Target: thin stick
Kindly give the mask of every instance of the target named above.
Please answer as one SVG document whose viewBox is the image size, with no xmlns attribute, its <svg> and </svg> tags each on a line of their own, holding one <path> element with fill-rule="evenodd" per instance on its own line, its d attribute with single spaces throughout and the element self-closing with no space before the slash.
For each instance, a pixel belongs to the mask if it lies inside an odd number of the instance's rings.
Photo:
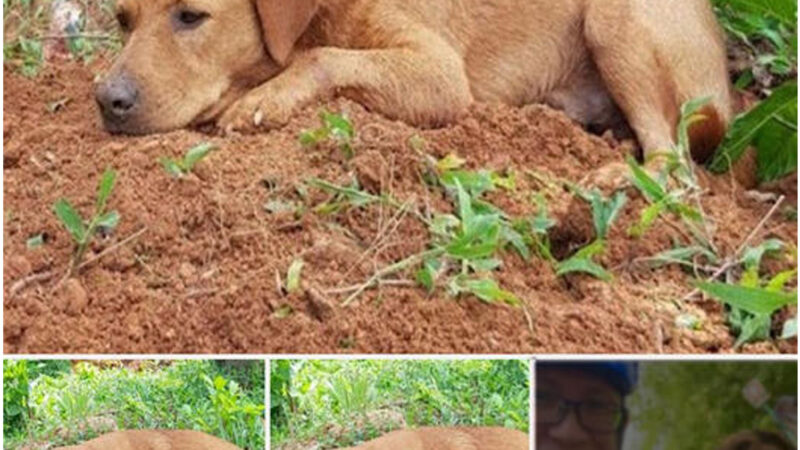
<svg viewBox="0 0 800 450">
<path fill-rule="evenodd" d="M 85 261 L 77 266 L 76 270 L 80 270 L 89 265 L 114 252 L 118 250 L 122 247 L 126 245 L 135 240 L 147 231 L 147 226 L 145 226 L 125 239 L 109 247 L 93 257 Z"/>
<path fill-rule="evenodd" d="M 737 249 L 734 254 L 729 257 L 725 263 L 706 280 L 706 282 L 712 282 L 717 280 L 722 275 L 738 264 L 738 257 L 745 248 L 750 243 L 776 212 L 785 199 L 785 196 L 782 195 L 746 238 L 742 242 Z M 700 288 L 696 288 L 682 298 L 682 302 L 688 301 L 695 296 L 700 293 Z"/>
<path fill-rule="evenodd" d="M 347 294 L 356 291 L 362 287 L 362 284 L 330 289 L 321 291 L 325 294 Z M 408 280 L 399 279 L 395 280 L 380 280 L 375 283 L 381 286 L 398 286 L 402 287 L 409 286 L 413 286 L 415 282 Z"/>
<path fill-rule="evenodd" d="M 10 297 L 15 297 L 19 292 L 23 290 L 30 285 L 36 283 L 40 283 L 48 280 L 53 277 L 54 273 L 53 271 L 47 271 L 49 272 L 35 273 L 19 280 L 12 285 L 9 291 Z"/>
<path fill-rule="evenodd" d="M 414 255 L 399 262 L 386 267 L 378 271 L 364 283 L 357 288 L 354 293 L 342 302 L 342 306 L 347 306 L 359 296 L 367 289 L 373 286 L 386 276 L 398 272 L 425 260 L 425 259 L 443 254 L 446 250 L 439 248 L 438 248 Z"/>
</svg>

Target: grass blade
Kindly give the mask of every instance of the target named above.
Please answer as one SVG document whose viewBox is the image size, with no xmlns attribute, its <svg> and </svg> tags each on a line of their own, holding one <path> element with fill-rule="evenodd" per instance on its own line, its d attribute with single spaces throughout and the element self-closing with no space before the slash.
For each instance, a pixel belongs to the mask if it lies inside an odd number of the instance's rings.
<svg viewBox="0 0 800 450">
<path fill-rule="evenodd" d="M 771 314 L 780 309 L 788 305 L 797 303 L 797 293 L 771 292 L 764 289 L 740 286 L 721 283 L 715 283 L 703 282 L 698 284 L 699 289 L 722 302 L 755 315 L 766 314 Z"/>
<path fill-rule="evenodd" d="M 86 236 L 86 228 L 82 218 L 67 200 L 62 198 L 58 200 L 54 206 L 55 213 L 63 225 L 72 236 L 77 243 L 82 243 Z"/>
<path fill-rule="evenodd" d="M 188 172 L 192 170 L 195 164 L 207 156 L 213 150 L 217 149 L 217 146 L 211 143 L 203 142 L 189 149 L 183 159 L 183 170 Z"/>
<path fill-rule="evenodd" d="M 99 214 L 105 210 L 105 206 L 114 186 L 116 178 L 116 173 L 113 169 L 107 168 L 103 174 L 98 187 L 98 194 L 96 206 L 96 213 Z"/>
</svg>

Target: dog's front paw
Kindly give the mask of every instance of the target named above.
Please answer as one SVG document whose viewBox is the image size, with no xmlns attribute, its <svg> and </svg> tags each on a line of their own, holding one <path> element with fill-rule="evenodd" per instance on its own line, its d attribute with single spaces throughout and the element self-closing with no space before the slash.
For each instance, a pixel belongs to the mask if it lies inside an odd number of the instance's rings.
<svg viewBox="0 0 800 450">
<path fill-rule="evenodd" d="M 277 101 L 271 100 L 268 94 L 257 90 L 247 95 L 233 104 L 220 118 L 217 122 L 217 126 L 226 133 L 241 132 L 251 132 L 261 130 L 268 130 L 280 128 L 288 122 L 293 112 L 293 108 Z"/>
</svg>

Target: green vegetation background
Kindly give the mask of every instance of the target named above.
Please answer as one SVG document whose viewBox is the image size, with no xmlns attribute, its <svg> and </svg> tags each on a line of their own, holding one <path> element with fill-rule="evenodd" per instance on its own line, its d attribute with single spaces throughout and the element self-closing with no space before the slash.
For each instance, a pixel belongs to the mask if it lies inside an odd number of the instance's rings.
<svg viewBox="0 0 800 450">
<path fill-rule="evenodd" d="M 797 363 L 793 361 L 781 362 L 760 362 L 668 362 L 646 363 L 642 368 L 641 390 L 630 400 L 635 414 L 632 419 L 639 430 L 644 433 L 644 440 L 639 444 L 640 448 L 658 448 L 662 450 L 681 450 L 685 449 L 714 450 L 726 436 L 742 430 L 761 429 L 777 431 L 776 425 L 763 410 L 756 410 L 743 398 L 742 389 L 751 379 L 758 379 L 772 395 L 770 403 L 774 405 L 775 398 L 786 395 L 797 396 Z"/>
<path fill-rule="evenodd" d="M 407 427 L 464 425 L 501 426 L 529 432 L 529 370 L 527 361 L 517 360 L 490 361 L 482 360 L 456 361 L 388 361 L 378 360 L 356 361 L 272 361 L 271 376 L 271 431 L 273 448 L 305 448 L 316 442 L 323 448 L 335 448 L 360 443 L 395 429 Z"/>
<path fill-rule="evenodd" d="M 167 364 L 150 361 L 143 362 L 137 367 L 101 367 L 87 363 L 78 363 L 73 368 L 68 361 L 47 361 L 5 360 L 3 364 L 4 414 L 3 432 L 4 448 L 48 448 L 52 446 L 75 444 L 115 429 L 196 429 L 219 437 L 246 449 L 264 449 L 264 363 L 260 361 L 245 362 L 181 361 Z"/>
</svg>

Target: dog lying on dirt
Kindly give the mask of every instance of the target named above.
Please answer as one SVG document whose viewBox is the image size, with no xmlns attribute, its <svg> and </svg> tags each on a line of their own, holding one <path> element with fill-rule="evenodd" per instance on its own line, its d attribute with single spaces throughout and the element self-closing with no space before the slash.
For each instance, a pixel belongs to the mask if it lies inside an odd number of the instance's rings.
<svg viewBox="0 0 800 450">
<path fill-rule="evenodd" d="M 557 6 L 550 0 L 119 0 L 118 19 L 127 43 L 115 64 L 95 91 L 107 130 L 135 134 L 163 131 L 211 121 L 226 130 L 268 129 L 283 125 L 298 108 L 335 95 L 345 96 L 387 116 L 421 126 L 438 126 L 456 119 L 474 101 L 521 105 L 540 101 L 562 110 L 582 124 L 608 128 L 626 119 L 646 153 L 669 148 L 674 143 L 680 105 L 691 98 L 710 97 L 710 102 L 702 112 L 707 119 L 692 126 L 690 134 L 694 153 L 706 154 L 719 143 L 732 113 L 723 39 L 708 0 L 559 0 Z"/>
<path fill-rule="evenodd" d="M 198 431 L 180 430 L 130 430 L 110 433 L 76 446 L 58 447 L 67 450 L 106 450 L 110 449 L 119 450 L 240 450 L 238 447 L 213 436 Z"/>
<path fill-rule="evenodd" d="M 781 436 L 775 433 L 755 430 L 757 431 L 745 431 L 729 436 L 719 448 L 719 450 L 792 450 L 796 448 L 790 444 Z"/>
<path fill-rule="evenodd" d="M 502 428 L 465 428 L 422 428 L 411 430 L 400 430 L 389 433 L 379 438 L 344 450 L 526 450 L 530 447 L 528 438 L 523 432 Z"/>
</svg>

